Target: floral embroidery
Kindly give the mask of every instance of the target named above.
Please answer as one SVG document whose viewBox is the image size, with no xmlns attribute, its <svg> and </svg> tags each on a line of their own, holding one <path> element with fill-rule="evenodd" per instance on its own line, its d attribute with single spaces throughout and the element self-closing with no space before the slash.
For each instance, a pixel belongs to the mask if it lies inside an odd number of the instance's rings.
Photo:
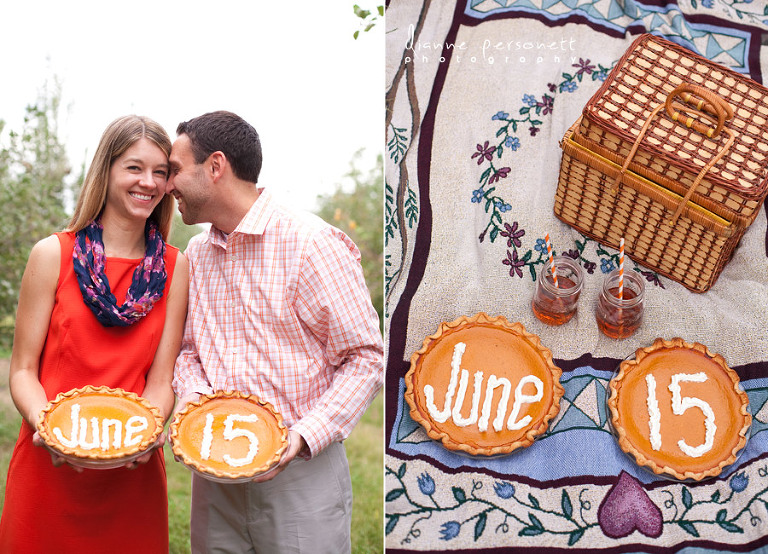
<svg viewBox="0 0 768 554">
<path fill-rule="evenodd" d="M 514 222 L 511 226 L 507 223 L 503 224 L 505 230 L 499 231 L 499 235 L 507 238 L 507 249 L 506 256 L 501 263 L 510 267 L 509 272 L 510 277 L 522 278 L 524 274 L 523 269 L 527 268 L 533 282 L 537 279 L 538 272 L 537 267 L 548 263 L 548 258 L 545 240 L 541 238 L 537 238 L 532 249 L 523 252 L 519 250 L 522 246 L 522 239 L 527 232 L 520 227 L 518 222 Z M 582 265 L 588 274 L 594 274 L 599 263 L 601 273 L 607 274 L 618 267 L 618 251 L 611 251 L 597 242 L 582 235 L 583 241 L 576 240 L 576 248 L 564 251 L 562 255 L 570 257 Z M 633 269 L 644 276 L 648 282 L 660 287 L 664 288 L 659 275 L 655 272 L 644 269 L 632 260 L 626 259 L 634 265 Z M 599 257 L 596 263 L 585 256 L 586 246 L 591 242 L 595 242 L 595 252 Z M 554 255 L 558 255 L 557 251 L 553 251 Z"/>
<path fill-rule="evenodd" d="M 715 0 L 691 0 L 691 7 L 696 10 L 700 1 L 702 8 L 708 10 L 720 9 L 725 12 L 734 14 L 732 18 L 755 24 L 759 24 L 768 25 L 768 20 L 764 17 L 768 15 L 768 7 L 762 5 L 762 3 L 754 3 L 753 0 L 719 0 L 716 4 Z M 751 10 L 745 9 L 747 5 L 753 5 L 756 7 Z"/>
<path fill-rule="evenodd" d="M 396 127 L 392 124 L 390 124 L 390 129 L 391 127 L 393 137 L 387 144 L 388 150 L 391 158 L 396 165 L 404 155 L 407 150 L 408 143 L 406 134 L 407 130 L 406 128 L 400 128 Z"/>
<path fill-rule="evenodd" d="M 583 241 L 576 240 L 576 249 L 569 250 L 563 253 L 563 255 L 570 257 L 580 263 L 589 274 L 593 274 L 597 267 L 597 263 L 585 257 L 585 252 L 589 243 L 595 242 L 595 253 L 599 256 L 599 260 L 601 273 L 608 274 L 619 266 L 619 259 L 618 250 L 614 251 L 608 249 L 596 241 L 588 238 L 582 235 Z M 663 289 L 665 288 L 658 273 L 642 268 L 633 260 L 625 258 L 625 267 L 628 261 L 633 264 L 633 269 L 645 277 L 646 281 L 654 285 Z"/>
<path fill-rule="evenodd" d="M 405 235 L 405 229 L 401 229 L 400 219 L 402 216 L 402 225 L 412 230 L 419 217 L 419 207 L 416 193 L 410 186 L 409 182 L 405 182 L 401 190 L 395 191 L 394 187 L 387 181 L 385 181 L 385 215 L 384 236 L 385 246 L 389 246 L 389 240 L 395 238 L 398 231 Z M 390 159 L 396 164 L 400 163 L 408 149 L 407 129 L 398 127 L 391 124 L 392 138 L 387 144 Z M 402 259 L 398 268 L 394 267 L 391 254 L 385 253 L 384 271 L 385 275 L 385 294 L 389 296 L 393 283 L 400 277 L 402 270 Z M 398 205 L 398 195 L 402 195 L 402 206 Z M 389 304 L 385 303 L 385 311 Z"/>
<path fill-rule="evenodd" d="M 501 122 L 501 126 L 496 133 L 498 144 L 491 144 L 489 140 L 476 144 L 475 150 L 470 157 L 480 166 L 487 162 L 487 167 L 482 173 L 479 180 L 480 186 L 472 192 L 471 202 L 481 204 L 485 200 L 484 206 L 485 212 L 490 214 L 488 224 L 479 237 L 481 243 L 487 234 L 493 243 L 502 229 L 502 214 L 512 208 L 502 197 L 494 195 L 495 187 L 489 187 L 510 176 L 512 169 L 508 166 L 498 167 L 494 160 L 500 160 L 506 150 L 517 152 L 524 142 L 517 134 L 520 129 L 526 129 L 531 137 L 535 137 L 544 122 L 538 118 L 552 114 L 554 109 L 554 94 L 558 92 L 574 92 L 585 75 L 591 74 L 593 80 L 603 80 L 607 77 L 608 69 L 601 66 L 601 72 L 594 71 L 595 67 L 581 59 L 574 65 L 579 70 L 573 75 L 562 73 L 563 79 L 559 84 L 552 84 L 548 86 L 550 94 L 544 94 L 539 100 L 533 94 L 525 94 L 522 100 L 523 106 L 517 110 L 521 118 L 512 118 L 509 112 L 499 111 L 492 116 L 490 120 Z"/>
<path fill-rule="evenodd" d="M 450 541 L 469 531 L 476 543 L 486 534 L 514 534 L 518 537 L 533 537 L 546 534 L 563 537 L 569 547 L 580 542 L 587 531 L 598 530 L 606 537 L 618 540 L 636 532 L 652 538 L 660 537 L 666 526 L 678 527 L 694 537 L 710 536 L 713 531 L 703 531 L 702 526 L 713 526 L 728 534 L 744 534 L 743 524 L 758 527 L 764 523 L 758 512 L 767 510 L 768 504 L 763 498 L 768 492 L 768 466 L 764 465 L 734 473 L 726 483 L 731 492 L 724 497 L 717 480 L 707 487 L 692 489 L 684 484 L 672 484 L 652 490 L 655 502 L 637 479 L 622 471 L 608 490 L 598 485 L 583 485 L 562 488 L 557 506 L 551 502 L 557 495 L 530 486 L 481 475 L 472 478 L 469 491 L 446 475 L 437 480 L 426 470 L 416 478 L 416 490 L 410 490 L 407 477 L 408 463 L 401 463 L 396 469 L 386 466 L 386 476 L 395 484 L 386 495 L 386 535 L 392 535 L 398 526 L 411 524 L 399 532 L 401 544 L 410 544 L 422 538 L 422 523 L 435 518 L 442 518 L 428 527 L 443 541 Z M 749 470 L 761 482 L 751 487 Z M 729 514 L 726 506 L 744 506 L 737 512 Z M 746 496 L 735 503 L 733 496 L 746 492 Z M 442 494 L 441 487 L 451 487 L 448 495 Z M 428 498 L 428 503 L 421 500 L 418 495 Z"/>
<path fill-rule="evenodd" d="M 562 491 L 560 509 L 546 509 L 532 491 L 525 497 L 517 498 L 518 491 L 511 482 L 495 480 L 491 488 L 495 497 L 482 494 L 488 485 L 480 479 L 473 480 L 472 489 L 469 494 L 460 486 L 451 486 L 453 506 L 440 506 L 434 497 L 437 485 L 429 473 L 423 472 L 417 481 L 420 492 L 430 498 L 431 504 L 424 504 L 411 497 L 404 480 L 408 465 L 404 463 L 395 471 L 387 467 L 385 472 L 397 480 L 400 485 L 385 496 L 388 503 L 404 498 L 410 509 L 406 512 L 396 513 L 387 509 L 386 535 L 392 533 L 401 519 L 416 517 L 402 542 L 407 544 L 420 537 L 419 523 L 440 512 L 451 512 L 454 517 L 461 514 L 467 517 L 447 521 L 441 524 L 438 530 L 440 540 L 449 541 L 459 536 L 465 526 L 471 526 L 475 542 L 485 533 L 489 517 L 495 514 L 502 517 L 493 532 L 506 534 L 516 529 L 519 537 L 534 536 L 546 533 L 563 534 L 546 528 L 541 519 L 554 516 L 567 521 L 572 530 L 568 531 L 569 539 L 568 544 L 572 545 L 579 541 L 587 528 L 597 527 L 597 523 L 588 523 L 583 519 L 584 511 L 591 510 L 591 502 L 580 498 L 578 506 L 581 516 L 577 519 L 574 513 L 573 501 L 566 489 Z M 527 520 L 519 515 L 521 506 L 527 513 Z"/>
<path fill-rule="evenodd" d="M 477 152 L 472 154 L 472 158 L 478 157 L 477 165 L 481 165 L 484 160 L 489 160 L 490 162 L 493 158 L 493 153 L 497 148 L 494 146 L 489 147 L 489 141 L 485 141 L 484 145 L 477 144 Z"/>
<path fill-rule="evenodd" d="M 517 152 L 524 141 L 517 133 L 526 128 L 530 137 L 535 137 L 544 122 L 539 118 L 553 114 L 556 94 L 575 91 L 586 75 L 594 81 L 604 81 L 611 68 L 592 64 L 589 59 L 580 58 L 573 66 L 577 70 L 573 73 L 563 73 L 561 83 L 549 83 L 547 93 L 538 98 L 532 94 L 523 94 L 522 107 L 518 109 L 519 118 L 511 117 L 509 112 L 500 110 L 490 118 L 502 124 L 496 133 L 498 144 L 493 144 L 488 140 L 476 144 L 475 151 L 469 156 L 477 165 L 485 167 L 479 178 L 480 186 L 472 191 L 471 203 L 482 205 L 488 216 L 488 223 L 477 239 L 482 243 L 487 236 L 493 244 L 499 236 L 508 238 L 506 255 L 502 260 L 502 264 L 509 266 L 509 277 L 523 278 L 525 267 L 534 281 L 537 277 L 537 266 L 546 263 L 546 251 L 543 239 L 538 239 L 533 249 L 523 251 L 521 238 L 525 235 L 525 231 L 517 220 L 510 224 L 504 221 L 503 215 L 512 210 L 512 205 L 496 193 L 496 185 L 510 176 L 512 168 L 498 163 L 505 151 Z M 566 254 L 582 262 L 589 273 L 593 273 L 597 264 L 583 257 L 585 243 Z M 608 273 L 618 255 L 599 249 L 598 255 L 603 256 L 600 261 L 601 271 Z M 647 279 L 661 286 L 657 273 L 644 272 Z"/>
</svg>

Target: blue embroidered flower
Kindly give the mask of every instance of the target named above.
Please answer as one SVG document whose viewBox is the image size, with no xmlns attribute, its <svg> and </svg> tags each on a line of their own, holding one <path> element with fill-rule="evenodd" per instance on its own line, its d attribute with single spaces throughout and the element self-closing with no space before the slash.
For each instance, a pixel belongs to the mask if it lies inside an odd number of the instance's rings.
<svg viewBox="0 0 768 554">
<path fill-rule="evenodd" d="M 740 492 L 744 491 L 747 487 L 749 482 L 749 478 L 745 474 L 745 472 L 741 472 L 736 474 L 730 479 L 729 484 L 731 488 L 734 492 Z"/>
<path fill-rule="evenodd" d="M 503 499 L 508 499 L 515 495 L 515 490 L 514 486 L 510 483 L 506 482 L 495 482 L 494 485 L 494 489 L 497 495 L 498 496 Z"/>
<path fill-rule="evenodd" d="M 472 203 L 479 203 L 482 201 L 484 194 L 484 189 L 480 188 L 473 191 Z"/>
<path fill-rule="evenodd" d="M 504 213 L 511 210 L 511 205 L 498 200 L 494 202 L 495 207 L 502 213 Z"/>
<path fill-rule="evenodd" d="M 504 143 L 506 147 L 511 149 L 512 151 L 516 151 L 520 146 L 520 141 L 518 137 L 508 136 Z"/>
<path fill-rule="evenodd" d="M 595 71 L 593 74 L 593 79 L 600 80 L 598 81 L 604 82 L 606 79 L 608 75 L 608 71 L 603 69 L 599 70 L 601 71 Z"/>
<path fill-rule="evenodd" d="M 561 84 L 561 91 L 570 92 L 574 92 L 578 87 L 577 83 L 574 81 L 567 81 Z"/>
<path fill-rule="evenodd" d="M 534 246 L 534 250 L 541 253 L 545 253 L 547 249 L 546 248 L 546 243 L 544 239 L 538 238 Z"/>
<path fill-rule="evenodd" d="M 702 0 L 702 6 L 706 8 L 713 8 L 714 6 L 714 0 Z"/>
<path fill-rule="evenodd" d="M 508 113 L 502 111 L 498 111 L 492 118 L 492 120 L 504 120 L 508 119 L 509 115 Z"/>
<path fill-rule="evenodd" d="M 434 495 L 435 491 L 435 483 L 432 477 L 427 473 L 422 473 L 417 479 L 418 486 L 422 493 L 428 496 Z"/>
<path fill-rule="evenodd" d="M 531 107 L 535 106 L 538 103 L 533 95 L 525 94 L 523 97 L 523 103 Z"/>
<path fill-rule="evenodd" d="M 461 526 L 458 522 L 454 521 L 450 521 L 443 524 L 440 530 L 441 538 L 443 540 L 450 540 L 456 537 L 460 533 Z"/>
<path fill-rule="evenodd" d="M 601 269 L 602 273 L 606 274 L 611 272 L 614 268 L 614 264 L 612 260 L 608 259 L 601 259 Z"/>
</svg>

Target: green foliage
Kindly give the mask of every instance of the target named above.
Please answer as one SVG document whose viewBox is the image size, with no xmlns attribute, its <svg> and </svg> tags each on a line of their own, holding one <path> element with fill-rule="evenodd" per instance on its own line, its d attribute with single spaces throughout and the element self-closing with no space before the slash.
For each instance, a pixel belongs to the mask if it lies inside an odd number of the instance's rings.
<svg viewBox="0 0 768 554">
<path fill-rule="evenodd" d="M 318 200 L 319 207 L 317 214 L 331 224 L 345 232 L 355 243 L 360 250 L 364 275 L 370 292 L 372 301 L 381 321 L 383 321 L 383 248 L 384 229 L 383 224 L 384 210 L 382 194 L 383 172 L 383 163 L 381 155 L 378 156 L 375 167 L 365 173 L 356 166 L 362 152 L 358 151 L 351 163 L 351 168 L 347 176 L 354 184 L 353 191 L 347 192 L 339 185 L 333 194 L 320 196 Z"/>
<path fill-rule="evenodd" d="M 378 20 L 384 16 L 384 5 L 378 5 L 375 12 L 360 7 L 356 3 L 353 7 L 354 15 L 360 19 L 359 24 L 363 31 L 364 32 L 368 32 L 377 24 Z M 359 28 L 353 35 L 356 40 L 360 34 Z"/>
<path fill-rule="evenodd" d="M 384 437 L 383 428 L 384 412 L 383 395 L 379 394 L 345 442 L 353 490 L 352 539 L 352 552 L 356 554 L 373 554 L 383 552 L 384 520 L 384 482 L 383 463 Z"/>
<path fill-rule="evenodd" d="M 4 392 L 2 393 L 9 399 L 0 401 L 0 511 L 5 501 L 4 500 L 8 468 L 19 431 L 21 423 L 21 418 L 11 403 L 9 395 Z"/>
<path fill-rule="evenodd" d="M 169 554 L 187 554 L 191 551 L 190 540 L 191 478 L 190 470 L 175 460 L 170 444 L 166 443 L 164 450 L 168 491 L 169 513 Z"/>
<path fill-rule="evenodd" d="M 183 253 L 186 248 L 189 241 L 192 237 L 203 231 L 203 228 L 197 225 L 188 225 L 183 222 L 181 215 L 177 212 L 174 216 L 168 243 L 176 247 Z"/>
<path fill-rule="evenodd" d="M 61 85 L 46 83 L 35 103 L 27 107 L 22 130 L 4 133 L 5 122 L 0 121 L 0 347 L 8 347 L 12 341 L 13 323 L 21 278 L 31 248 L 39 240 L 64 227 L 68 219 L 65 208 L 67 201 L 74 197 L 76 187 L 67 183 L 66 178 L 71 172 L 65 150 L 58 137 L 58 119 L 61 95 Z"/>
</svg>

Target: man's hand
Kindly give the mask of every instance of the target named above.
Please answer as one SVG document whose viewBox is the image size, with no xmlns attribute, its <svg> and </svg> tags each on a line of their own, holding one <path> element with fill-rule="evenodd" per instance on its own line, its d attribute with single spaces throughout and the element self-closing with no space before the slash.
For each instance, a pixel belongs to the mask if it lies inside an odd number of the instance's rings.
<svg viewBox="0 0 768 554">
<path fill-rule="evenodd" d="M 189 403 L 198 401 L 202 395 L 198 393 L 193 392 L 188 394 L 183 397 L 177 399 L 173 411 L 173 415 L 180 411 Z"/>
<path fill-rule="evenodd" d="M 269 471 L 253 479 L 252 482 L 264 482 L 272 479 L 286 468 L 291 460 L 296 457 L 299 453 L 308 447 L 303 437 L 297 432 L 289 430 L 288 437 L 288 446 L 277 466 Z"/>
</svg>

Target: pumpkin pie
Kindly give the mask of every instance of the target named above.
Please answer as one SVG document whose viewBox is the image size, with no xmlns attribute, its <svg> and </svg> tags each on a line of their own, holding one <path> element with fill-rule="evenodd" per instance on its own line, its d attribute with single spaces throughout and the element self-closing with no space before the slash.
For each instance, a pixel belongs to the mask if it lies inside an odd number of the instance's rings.
<svg viewBox="0 0 768 554">
<path fill-rule="evenodd" d="M 410 407 L 411 417 L 423 426 L 429 437 L 442 442 L 446 448 L 480 456 L 492 456 L 509 453 L 532 444 L 535 438 L 546 430 L 550 421 L 557 415 L 564 388 L 559 383 L 561 371 L 554 363 L 551 352 L 541 344 L 539 337 L 526 331 L 521 323 L 510 323 L 503 317 L 493 317 L 480 313 L 471 317 L 463 316 L 451 322 L 442 322 L 436 333 L 426 338 L 422 346 L 411 358 L 411 364 L 405 378 L 406 387 L 405 398 Z"/>
<path fill-rule="evenodd" d="M 176 414 L 170 428 L 170 438 L 174 455 L 189 468 L 208 479 L 221 482 L 240 482 L 249 480 L 276 467 L 288 445 L 288 431 L 281 416 L 272 405 L 253 396 L 237 392 L 221 392 L 210 395 L 203 395 L 198 401 L 189 403 Z"/>
<path fill-rule="evenodd" d="M 146 452 L 155 444 L 163 429 L 163 419 L 158 409 L 137 394 L 117 388 L 87 386 L 61 393 L 43 409 L 38 426 L 39 434 L 47 447 L 73 464 L 88 467 L 113 467 L 127 463 Z"/>
<path fill-rule="evenodd" d="M 687 342 L 680 338 L 670 340 L 656 339 L 653 345 L 637 350 L 634 357 L 621 363 L 617 373 L 610 382 L 609 406 L 611 423 L 621 448 L 635 459 L 637 463 L 659 474 L 682 480 L 698 480 L 719 475 L 723 469 L 733 463 L 746 443 L 751 423 L 747 394 L 740 388 L 738 375 L 729 367 L 721 355 L 711 353 L 703 344 Z"/>
</svg>

